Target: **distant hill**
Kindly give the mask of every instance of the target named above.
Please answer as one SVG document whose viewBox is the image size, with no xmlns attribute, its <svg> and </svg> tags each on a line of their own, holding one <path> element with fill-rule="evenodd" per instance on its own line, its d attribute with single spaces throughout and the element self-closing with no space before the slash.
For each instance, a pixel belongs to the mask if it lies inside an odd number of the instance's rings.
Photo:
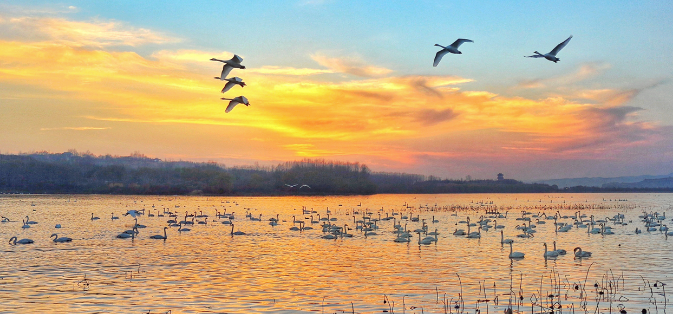
<svg viewBox="0 0 673 314">
<path fill-rule="evenodd" d="M 651 179 L 646 179 L 642 181 L 633 183 L 608 183 L 601 186 L 604 188 L 623 188 L 646 189 L 654 189 L 673 188 L 673 177 L 665 177 L 667 178 Z"/>
<path fill-rule="evenodd" d="M 637 183 L 645 180 L 658 179 L 673 177 L 673 173 L 666 175 L 653 175 L 631 176 L 615 177 L 611 178 L 595 177 L 574 178 L 554 179 L 536 181 L 533 183 L 538 183 L 552 185 L 556 185 L 560 188 L 579 186 L 594 187 L 603 187 L 610 184 L 629 183 Z"/>
</svg>

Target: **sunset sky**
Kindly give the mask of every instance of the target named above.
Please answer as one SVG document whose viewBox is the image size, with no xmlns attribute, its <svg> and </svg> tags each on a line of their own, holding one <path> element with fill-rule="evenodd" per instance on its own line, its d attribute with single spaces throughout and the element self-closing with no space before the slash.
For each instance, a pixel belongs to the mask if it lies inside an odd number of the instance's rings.
<svg viewBox="0 0 673 314">
<path fill-rule="evenodd" d="M 578 177 L 666 174 L 673 172 L 673 1 L 377 1 L 305 0 L 277 1 L 4 1 L 0 5 L 0 150 L 1 154 L 38 151 L 61 152 L 74 149 L 100 155 L 128 155 L 135 152 L 167 160 L 217 161 L 229 166 L 254 164 L 269 165 L 306 158 L 361 162 L 375 171 L 416 173 L 451 178 L 494 178 L 499 171 L 509 178 L 524 180 Z M 229 77 L 240 76 L 248 86 L 220 94 L 223 83 L 212 78 L 219 75 L 223 64 L 209 58 L 230 59 L 234 52 L 242 57 L 246 70 L 234 69 Z M 462 55 L 447 54 L 436 68 L 431 66 L 439 45 L 449 45 L 458 37 L 475 40 L 460 47 Z M 574 38 L 558 55 L 560 63 L 523 57 L 537 50 L 545 54 L 572 34 Z M 224 113 L 227 103 L 219 98 L 245 95 L 252 105 Z"/>
</svg>

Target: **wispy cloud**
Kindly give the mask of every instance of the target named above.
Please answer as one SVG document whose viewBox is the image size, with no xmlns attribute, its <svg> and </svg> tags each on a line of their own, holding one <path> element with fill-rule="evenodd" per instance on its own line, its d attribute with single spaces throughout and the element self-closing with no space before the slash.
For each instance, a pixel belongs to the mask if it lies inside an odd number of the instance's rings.
<svg viewBox="0 0 673 314">
<path fill-rule="evenodd" d="M 386 75 L 392 72 L 392 70 L 386 68 L 368 65 L 358 57 L 328 57 L 320 53 L 315 54 L 311 55 L 311 58 L 320 64 L 336 72 L 349 74 L 361 77 L 377 77 Z"/>
<path fill-rule="evenodd" d="M 82 131 L 103 130 L 108 130 L 113 128 L 110 127 L 59 127 L 55 128 L 40 128 L 40 131 L 56 131 L 63 130 Z"/>
<path fill-rule="evenodd" d="M 132 27 L 122 22 L 111 20 L 74 21 L 61 18 L 24 16 L 22 17 L 6 17 L 0 19 L 0 38 L 25 42 L 36 41 L 48 41 L 63 44 L 74 47 L 96 47 L 100 48 L 111 46 L 137 46 L 147 44 L 157 44 L 176 43 L 182 40 L 150 29 Z"/>
<path fill-rule="evenodd" d="M 274 75 L 302 76 L 324 74 L 331 73 L 335 73 L 335 71 L 331 70 L 304 68 L 281 67 L 275 66 L 265 66 L 255 69 L 251 69 L 246 72 L 251 73 Z"/>
</svg>

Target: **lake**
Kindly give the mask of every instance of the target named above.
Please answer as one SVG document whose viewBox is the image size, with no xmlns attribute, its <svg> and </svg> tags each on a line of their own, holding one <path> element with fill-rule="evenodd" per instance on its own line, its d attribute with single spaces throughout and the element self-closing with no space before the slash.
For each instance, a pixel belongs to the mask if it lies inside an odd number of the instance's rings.
<svg viewBox="0 0 673 314">
<path fill-rule="evenodd" d="M 521 313 L 560 311 L 567 313 L 619 312 L 640 313 L 643 308 L 652 313 L 671 312 L 670 287 L 673 270 L 673 246 L 664 231 L 648 231 L 643 220 L 644 212 L 662 224 L 671 223 L 673 194 L 444 194 L 440 195 L 401 195 L 282 197 L 121 196 L 79 195 L 0 195 L 0 214 L 11 221 L 0 223 L 0 236 L 3 240 L 0 264 L 0 313 L 89 313 L 104 312 L 127 313 L 406 313 L 502 313 L 509 308 Z M 177 227 L 168 227 L 165 240 L 149 238 L 153 235 L 163 235 L 170 212 L 178 214 L 177 221 L 196 222 L 181 233 Z M 136 220 L 142 226 L 134 239 L 120 239 L 115 236 L 137 224 L 132 216 L 123 214 L 130 210 L 145 211 Z M 480 238 L 453 235 L 456 229 L 468 230 L 467 217 L 473 224 L 469 232 L 477 232 L 480 225 L 499 226 L 480 230 Z M 335 233 L 334 239 L 325 239 L 322 224 L 334 224 L 353 237 Z M 526 254 L 523 259 L 509 259 L 510 245 L 501 243 L 501 229 L 505 238 L 514 239 L 513 250 Z M 552 251 L 553 241 L 568 254 L 544 259 L 544 242 Z M 395 223 L 411 231 L 409 242 L 396 242 Z M 429 236 L 412 232 L 424 227 L 426 232 L 437 231 L 436 241 L 421 245 L 418 241 Z M 534 233 L 528 238 L 516 237 L 525 232 L 515 227 L 530 223 Z M 6 242 L 13 236 L 35 240 L 33 244 L 13 244 Z M 574 258 L 574 247 L 594 253 L 588 258 Z M 365 237 L 358 221 L 376 223 Z M 71 242 L 55 243 L 49 235 L 72 238 Z M 557 231 L 555 223 L 571 225 L 570 231 Z M 600 227 L 601 219 L 608 228 L 601 233 L 589 232 Z M 574 217 L 584 216 L 584 227 L 574 224 Z M 35 223 L 22 229 L 26 216 Z M 278 223 L 273 227 L 268 219 L 278 217 Z M 185 217 L 185 212 L 192 214 L 205 217 Z M 242 231 L 245 235 L 232 235 L 232 231 Z M 314 229 L 290 230 L 304 226 Z M 592 214 L 596 224 L 589 226 Z M 216 216 L 225 212 L 233 217 Z"/>
</svg>

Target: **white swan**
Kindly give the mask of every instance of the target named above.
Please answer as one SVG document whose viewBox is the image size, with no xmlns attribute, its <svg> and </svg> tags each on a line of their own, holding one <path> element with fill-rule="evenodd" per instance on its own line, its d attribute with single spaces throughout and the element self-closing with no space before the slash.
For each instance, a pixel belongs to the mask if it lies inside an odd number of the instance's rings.
<svg viewBox="0 0 673 314">
<path fill-rule="evenodd" d="M 556 243 L 557 242 L 553 241 L 553 247 L 554 251 L 558 253 L 560 255 L 565 255 L 567 254 L 566 250 L 562 249 L 557 249 L 556 247 Z"/>
<path fill-rule="evenodd" d="M 561 60 L 560 59 L 556 57 L 556 54 L 567 45 L 570 40 L 573 36 L 569 36 L 566 40 L 559 44 L 550 52 L 546 54 L 542 54 L 537 51 L 534 51 L 535 55 L 527 56 L 524 57 L 535 58 L 544 58 L 555 63 L 556 63 Z"/>
<path fill-rule="evenodd" d="M 72 241 L 72 238 L 66 237 L 60 237 L 60 239 L 56 233 L 55 233 L 50 236 L 50 238 L 54 237 L 53 242 L 57 243 L 70 242 Z"/>
<path fill-rule="evenodd" d="M 438 44 L 434 45 L 437 46 L 444 48 L 443 49 L 437 52 L 435 58 L 434 57 L 433 67 L 436 67 L 439 63 L 444 55 L 450 52 L 450 53 L 457 54 L 462 54 L 462 52 L 458 51 L 459 46 L 465 42 L 473 42 L 472 40 L 466 39 L 458 39 L 449 46 L 442 46 Z"/>
<path fill-rule="evenodd" d="M 229 60 L 222 60 L 214 58 L 209 59 L 212 61 L 217 61 L 225 63 L 222 70 L 220 77 L 221 77 L 221 80 L 226 80 L 225 79 L 229 74 L 233 68 L 236 68 L 245 69 L 245 66 L 241 65 L 241 63 L 243 59 L 237 55 L 235 55 Z"/>
<path fill-rule="evenodd" d="M 517 259 L 524 258 L 525 256 L 525 254 L 520 252 L 513 252 L 513 242 L 510 242 L 510 251 L 509 258 L 512 259 Z"/>
<path fill-rule="evenodd" d="M 554 258 L 559 256 L 558 252 L 554 251 L 548 251 L 547 249 L 547 245 L 545 242 L 544 245 L 545 251 L 543 256 L 546 258 Z"/>
<path fill-rule="evenodd" d="M 245 96 L 240 96 L 233 98 L 220 98 L 223 100 L 228 100 L 230 101 L 224 113 L 228 113 L 233 110 L 234 107 L 239 104 L 243 104 L 247 106 L 251 105 L 250 104 L 248 100 Z"/>
<path fill-rule="evenodd" d="M 153 235 L 149 237 L 152 239 L 165 239 L 163 240 L 167 239 L 167 236 L 166 231 L 168 227 L 164 227 L 164 233 L 163 237 L 162 235 Z"/>
<path fill-rule="evenodd" d="M 591 252 L 583 251 L 580 247 L 576 247 L 574 250 L 574 253 L 575 257 L 581 257 L 579 258 L 586 257 L 591 257 L 592 253 Z"/>
<path fill-rule="evenodd" d="M 124 239 L 129 238 L 135 238 L 135 232 L 127 233 L 126 231 L 117 235 L 116 238 Z"/>
<path fill-rule="evenodd" d="M 17 241 L 17 237 L 16 236 L 9 238 L 9 243 L 13 245 L 20 244 L 31 244 L 35 242 L 31 239 L 22 239 Z"/>
<path fill-rule="evenodd" d="M 501 229 L 501 244 L 506 244 L 513 243 L 513 240 L 511 239 L 504 239 L 504 233 Z"/>
<path fill-rule="evenodd" d="M 241 231 L 238 231 L 234 232 L 234 225 L 232 222 L 231 226 L 232 228 L 231 233 L 232 237 L 234 235 L 245 235 L 245 233 Z"/>
<path fill-rule="evenodd" d="M 419 236 L 418 243 L 420 245 L 428 245 L 433 243 L 434 238 L 427 238 L 421 239 L 421 234 L 419 231 L 418 236 Z"/>
<path fill-rule="evenodd" d="M 215 79 L 218 79 L 223 80 L 228 82 L 226 83 L 220 93 L 224 93 L 230 90 L 233 86 L 238 85 L 242 87 L 246 86 L 246 83 L 243 82 L 241 78 L 237 77 L 229 78 L 222 79 L 221 77 L 215 77 Z"/>
</svg>

